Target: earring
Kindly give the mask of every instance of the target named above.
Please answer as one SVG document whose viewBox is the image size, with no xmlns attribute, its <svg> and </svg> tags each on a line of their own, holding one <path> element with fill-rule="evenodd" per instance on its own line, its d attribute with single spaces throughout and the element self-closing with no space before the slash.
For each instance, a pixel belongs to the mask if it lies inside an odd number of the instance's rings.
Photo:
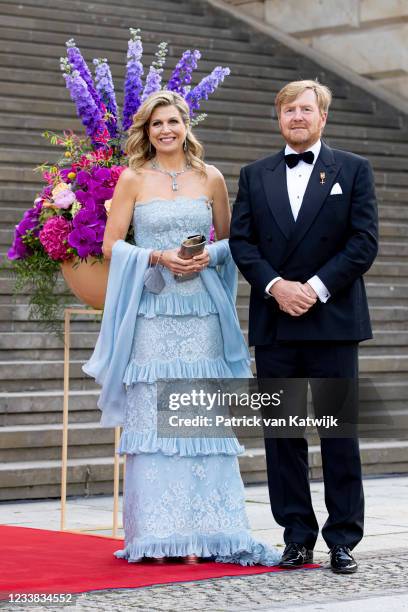
<svg viewBox="0 0 408 612">
<path fill-rule="evenodd" d="M 185 152 L 188 150 L 187 141 L 186 139 L 184 142 L 183 148 Z"/>
<path fill-rule="evenodd" d="M 152 146 L 150 140 L 149 143 L 149 147 L 148 151 L 149 149 L 149 154 L 153 153 L 152 152 Z"/>
</svg>

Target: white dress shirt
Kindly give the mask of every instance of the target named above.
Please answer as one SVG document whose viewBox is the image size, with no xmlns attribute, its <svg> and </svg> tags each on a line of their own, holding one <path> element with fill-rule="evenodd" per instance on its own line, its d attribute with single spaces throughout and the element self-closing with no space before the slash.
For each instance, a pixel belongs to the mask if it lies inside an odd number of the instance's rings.
<svg viewBox="0 0 408 612">
<path fill-rule="evenodd" d="M 301 159 L 295 167 L 289 168 L 286 164 L 286 175 L 288 196 L 293 216 L 296 222 L 301 207 L 306 189 L 316 161 L 319 155 L 321 147 L 320 138 L 314 145 L 306 150 L 314 152 L 314 160 L 312 164 L 308 164 Z M 315 275 L 306 282 L 313 288 L 321 302 L 326 303 L 330 296 L 330 293 L 317 275 Z M 270 296 L 269 290 L 281 277 L 278 276 L 271 280 L 265 288 L 265 292 Z M 286 145 L 284 154 L 298 153 L 288 145 Z"/>
</svg>

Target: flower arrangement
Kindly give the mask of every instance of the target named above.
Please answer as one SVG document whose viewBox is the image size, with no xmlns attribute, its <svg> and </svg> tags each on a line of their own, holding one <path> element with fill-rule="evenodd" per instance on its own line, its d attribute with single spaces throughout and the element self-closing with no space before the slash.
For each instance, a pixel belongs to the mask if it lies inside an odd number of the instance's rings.
<svg viewBox="0 0 408 612">
<path fill-rule="evenodd" d="M 16 291 L 28 286 L 32 290 L 30 301 L 32 315 L 46 322 L 55 321 L 66 296 L 56 291 L 58 274 L 61 263 L 72 260 L 73 266 L 88 258 L 102 259 L 102 243 L 110 202 L 115 186 L 127 162 L 121 144 L 126 131 L 131 125 L 133 116 L 147 97 L 161 88 L 181 93 L 189 105 L 192 124 L 196 124 L 207 116 L 199 113 L 201 100 L 207 99 L 230 72 L 229 68 L 217 67 L 194 87 L 191 86 L 193 72 L 197 67 L 201 55 L 198 50 L 186 50 L 175 67 L 166 86 L 161 82 L 168 49 L 165 42 L 160 43 L 143 84 L 144 68 L 142 63 L 143 49 L 140 30 L 131 28 L 128 44 L 123 109 L 120 117 L 110 68 L 106 59 L 93 59 L 94 77 L 73 39 L 67 42 L 66 57 L 60 59 L 60 66 L 69 92 L 86 132 L 86 137 L 81 137 L 69 131 L 59 135 L 49 132 L 42 134 L 51 144 L 63 147 L 63 154 L 55 164 L 44 163 L 37 170 L 41 172 L 45 183 L 30 209 L 26 211 L 15 229 L 14 239 L 8 254 L 16 273 Z M 126 240 L 132 240 L 130 231 Z"/>
</svg>

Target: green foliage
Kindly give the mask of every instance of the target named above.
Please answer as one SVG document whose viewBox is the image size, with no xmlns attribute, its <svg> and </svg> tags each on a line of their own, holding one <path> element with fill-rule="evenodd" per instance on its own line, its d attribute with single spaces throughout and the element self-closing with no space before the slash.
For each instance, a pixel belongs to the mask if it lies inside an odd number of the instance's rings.
<svg viewBox="0 0 408 612">
<path fill-rule="evenodd" d="M 14 289 L 15 293 L 24 291 L 30 293 L 30 319 L 34 319 L 39 320 L 45 329 L 61 335 L 62 331 L 61 311 L 73 297 L 68 294 L 57 291 L 57 285 L 60 268 L 59 262 L 52 260 L 44 253 L 35 251 L 32 255 L 26 258 L 13 261 L 13 265 L 15 276 L 15 284 Z"/>
</svg>

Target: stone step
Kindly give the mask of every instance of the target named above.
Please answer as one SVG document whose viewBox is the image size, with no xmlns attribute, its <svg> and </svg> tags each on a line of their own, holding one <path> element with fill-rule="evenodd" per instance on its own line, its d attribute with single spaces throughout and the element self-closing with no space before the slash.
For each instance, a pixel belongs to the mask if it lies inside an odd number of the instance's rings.
<svg viewBox="0 0 408 612">
<path fill-rule="evenodd" d="M 391 353 L 398 353 L 405 352 L 408 345 L 406 333 L 406 327 L 404 324 L 396 325 L 392 328 L 388 328 L 383 322 L 379 323 L 382 327 L 373 327 L 373 339 L 366 341 L 360 345 L 360 354 L 368 353 L 369 354 L 377 354 L 384 353 L 384 348 L 389 348 Z M 248 319 L 241 320 L 241 328 L 246 342 L 248 343 Z M 247 304 L 243 305 L 247 308 Z"/>
<path fill-rule="evenodd" d="M 7 303 L 14 303 L 14 282 L 13 278 L 6 276 L 0 276 L 0 295 L 4 298 L 3 302 L 5 303 L 7 296 L 13 296 L 13 298 L 8 300 Z M 66 292 L 66 286 L 61 275 L 57 281 L 56 289 L 57 293 L 62 293 Z M 30 295 L 29 291 L 25 290 L 18 293 L 17 296 L 23 297 Z M 0 232 L 5 232 L 9 230 L 0 230 Z"/>
<path fill-rule="evenodd" d="M 263 66 L 276 69 L 276 76 L 283 80 L 288 73 L 297 74 L 297 63 L 295 58 L 280 54 L 255 54 L 252 48 L 235 42 L 237 49 L 217 48 L 217 43 L 212 48 L 208 48 L 194 73 L 194 83 L 198 82 L 204 75 L 204 71 L 211 71 L 215 64 L 228 64 L 235 73 L 236 66 Z M 84 55 L 90 64 L 93 57 L 101 56 L 101 51 L 107 56 L 115 84 L 115 91 L 122 91 L 124 78 L 123 67 L 125 61 L 127 46 L 126 38 L 121 29 L 122 37 L 118 39 L 112 38 L 108 32 L 107 38 L 81 36 L 79 44 Z M 31 71 L 27 77 L 27 84 L 47 85 L 50 80 L 49 76 L 53 76 L 51 83 L 56 86 L 64 86 L 61 75 L 56 78 L 55 65 L 53 71 L 49 70 L 47 65 L 41 65 L 41 69 L 34 75 Z M 170 55 L 167 59 L 164 69 L 163 77 L 166 81 L 179 58 L 185 50 L 185 46 L 179 41 L 175 41 L 171 46 Z M 143 64 L 148 67 L 151 63 L 157 50 L 157 43 L 167 36 L 158 35 L 151 38 L 151 42 L 143 41 Z M 66 33 L 40 32 L 35 34 L 44 37 L 49 45 L 53 44 L 63 50 L 67 39 L 72 34 L 68 31 Z M 0 37 L 11 42 L 31 40 L 32 36 L 23 36 L 24 30 L 18 30 L 11 28 L 4 29 L 0 27 Z M 360 108 L 364 113 L 366 109 L 360 102 L 346 101 L 345 108 L 350 107 Z M 15 81 L 16 77 L 7 72 L 5 81 Z M 341 100 L 346 100 L 340 97 L 336 104 L 342 105 Z M 26 95 L 21 90 L 18 95 Z M 275 83 L 275 91 L 279 89 Z"/>
<path fill-rule="evenodd" d="M 4 390 L 11 391 L 37 389 L 43 389 L 46 382 L 54 383 L 63 379 L 63 360 L 36 361 L 16 360 L 0 362 L 0 377 Z M 362 374 L 370 374 L 374 372 L 408 372 L 408 354 L 384 354 L 386 355 L 361 356 L 360 361 L 360 370 Z M 83 360 L 70 360 L 70 380 L 85 383 L 91 380 L 82 372 Z M 89 384 L 74 388 L 90 388 Z M 14 387 L 19 384 L 19 389 Z M 55 389 L 55 386 L 49 387 Z"/>
<path fill-rule="evenodd" d="M 390 322 L 406 323 L 408 320 L 408 306 L 400 306 L 396 307 L 392 306 L 380 306 L 378 307 L 374 306 L 370 308 L 370 316 L 373 323 L 378 325 L 377 322 L 381 322 L 382 324 Z M 240 321 L 245 322 L 248 320 L 248 306 L 246 303 L 245 305 L 238 303 L 237 310 Z"/>
<path fill-rule="evenodd" d="M 20 321 L 0 321 L 0 332 L 9 332 L 22 333 L 29 332 L 35 333 L 44 329 L 39 321 L 27 319 Z M 100 326 L 96 321 L 94 322 L 88 318 L 88 320 L 73 321 L 71 324 L 71 330 L 77 332 L 98 331 Z M 61 334 L 63 331 L 63 326 L 61 320 Z"/>
<path fill-rule="evenodd" d="M 29 315 L 29 310 L 27 304 L 0 304 L 0 321 L 23 321 L 28 319 Z M 75 315 L 75 321 L 94 321 L 96 322 L 100 320 L 99 315 Z M 61 311 L 61 315 L 57 320 L 62 320 L 64 315 Z"/>
<path fill-rule="evenodd" d="M 188 29 L 183 21 L 190 16 L 186 14 L 181 14 L 179 22 L 175 13 L 172 20 L 165 19 L 165 25 L 160 18 L 153 19 L 150 17 L 144 18 L 143 14 L 135 12 L 134 16 L 113 15 L 109 17 L 109 25 L 107 26 L 97 13 L 90 11 L 86 12 L 86 23 L 78 22 L 77 15 L 70 10 L 59 10 L 54 7 L 52 11 L 52 20 L 49 19 L 49 9 L 36 6 L 24 5 L 24 10 L 15 4 L 0 2 L 0 8 L 1 22 L 3 27 L 8 29 L 15 28 L 23 31 L 27 30 L 36 34 L 37 39 L 41 35 L 47 40 L 46 32 L 58 32 L 69 38 L 73 36 L 79 37 L 84 36 L 120 39 L 124 45 L 124 31 L 134 25 L 135 18 L 145 37 L 148 32 L 156 34 L 162 38 L 164 24 L 166 40 L 179 40 L 182 44 L 182 37 L 204 41 L 209 38 L 231 39 L 236 40 L 241 36 L 243 40 L 248 40 L 248 36 L 241 35 L 238 30 L 234 31 L 229 27 L 225 27 L 225 22 L 219 22 L 221 27 L 216 26 L 218 22 L 214 20 L 209 24 L 205 25 L 205 18 L 203 24 L 188 21 Z M 166 15 L 172 15 L 172 11 Z"/>
<path fill-rule="evenodd" d="M 16 96 L 8 96 L 0 95 L 0 102 L 3 112 L 6 111 L 23 113 L 28 112 L 35 115 L 45 115 L 67 117 L 72 117 L 74 112 L 73 105 L 69 99 L 67 94 L 67 102 L 59 101 L 57 105 L 51 101 L 34 99 L 30 101 Z M 204 112 L 212 113 L 225 118 L 224 126 L 231 114 L 245 116 L 246 118 L 254 117 L 256 122 L 260 120 L 258 118 L 260 113 L 265 114 L 261 105 L 218 100 L 216 91 L 213 98 L 203 103 L 201 110 Z M 331 120 L 333 124 L 352 124 L 371 126 L 385 126 L 389 127 L 393 125 L 398 126 L 387 115 L 378 113 L 374 114 L 348 111 L 337 111 L 333 110 L 331 114 Z M 246 67 L 236 69 L 237 73 L 247 73 Z M 274 78 L 273 74 L 269 75 L 263 75 L 267 78 Z M 268 70 L 260 66 L 259 70 L 263 71 Z"/>
<path fill-rule="evenodd" d="M 47 332 L 3 332 L 0 336 L 0 360 L 8 360 L 21 360 L 25 361 L 40 360 L 51 361 L 63 358 L 63 340 L 54 334 Z M 374 329 L 374 339 L 368 343 L 362 345 L 362 351 L 366 350 L 368 346 L 374 351 L 381 347 L 383 352 L 388 347 L 398 352 L 400 346 L 408 346 L 408 330 L 388 330 Z M 88 358 L 95 345 L 98 335 L 98 330 L 82 332 L 73 332 L 70 337 L 71 349 L 71 358 L 75 360 L 82 360 Z M 239 311 L 248 309 L 247 299 L 238 298 Z M 243 319 L 243 325 L 247 321 Z"/>
<path fill-rule="evenodd" d="M 137 5 L 131 0 L 123 0 L 120 5 L 128 11 L 127 15 L 131 11 L 143 11 L 147 10 L 156 11 L 159 13 L 172 11 L 177 13 L 177 9 L 184 12 L 188 9 L 190 15 L 205 16 L 208 12 L 205 5 L 196 4 L 192 6 L 182 0 L 155 0 L 153 7 L 150 0 L 137 0 Z M 80 0 L 71 0 L 70 5 L 75 11 L 71 14 L 77 14 L 77 11 L 86 12 L 90 10 L 107 16 L 111 14 L 116 14 L 117 6 L 113 7 L 103 1 L 94 0 L 91 2 L 87 2 Z M 52 8 L 53 4 L 46 0 L 39 2 L 36 0 L 28 0 L 24 4 L 48 8 Z M 11 0 L 0 0 L 0 5 L 8 6 Z M 54 6 L 63 7 L 67 7 L 60 0 L 56 0 L 57 4 Z"/>
<path fill-rule="evenodd" d="M 16 86 L 14 81 L 9 79 L 6 73 L 2 79 L 2 73 L 6 69 L 0 69 L 0 95 L 7 96 L 13 96 L 21 98 L 32 98 L 34 97 L 38 100 L 52 100 L 58 102 L 66 102 L 67 98 L 67 93 L 65 85 L 61 76 L 60 81 L 56 81 L 56 74 L 50 74 L 50 80 L 52 77 L 52 85 L 28 81 L 25 84 L 24 88 L 16 92 Z M 217 96 L 219 100 L 239 102 L 245 104 L 255 104 L 259 106 L 259 115 L 261 116 L 268 113 L 271 108 L 272 99 L 263 92 L 254 92 L 238 88 L 230 87 L 226 88 L 222 87 L 217 92 Z M 373 105 L 368 105 L 364 102 L 340 99 L 334 100 L 331 106 L 331 111 L 348 111 L 366 114 L 373 114 L 375 109 Z M 115 84 L 116 97 L 119 105 L 123 106 L 123 80 L 118 80 Z M 202 71 L 211 70 L 211 65 L 208 61 L 201 66 L 201 72 L 195 73 L 195 82 L 198 82 L 206 73 Z M 372 152 L 377 155 L 379 150 L 372 147 Z M 229 61 L 227 57 L 224 57 L 223 62 Z M 243 63 L 244 59 L 241 54 L 240 58 Z M 267 65 L 270 66 L 269 60 Z"/>
<path fill-rule="evenodd" d="M 376 476 L 390 474 L 403 474 L 408 472 L 408 463 L 406 459 L 407 456 L 408 440 L 398 440 L 388 442 L 376 441 L 364 441 L 360 442 L 360 449 L 363 473 L 364 476 Z M 265 454 L 263 448 L 253 448 L 247 450 L 244 456 L 240 458 L 240 468 L 246 483 L 251 483 L 267 482 L 266 473 Z M 311 479 L 322 479 L 323 476 L 320 449 L 320 445 L 309 446 L 309 474 Z"/>
<path fill-rule="evenodd" d="M 0 349 L 5 350 L 14 348 L 19 350 L 30 349 L 42 350 L 49 349 L 64 349 L 64 341 L 56 335 L 48 332 L 23 332 L 19 333 L 13 332 L 8 333 L 2 333 L 0 337 Z M 90 349 L 94 347 L 97 337 L 98 331 L 74 332 L 70 334 L 70 347 L 76 349 Z"/>
<path fill-rule="evenodd" d="M 229 64 L 232 69 L 235 76 L 248 77 L 257 77 L 261 79 L 277 79 L 283 81 L 289 76 L 296 76 L 297 72 L 288 68 L 274 67 L 270 62 L 265 65 L 259 64 L 246 64 L 242 62 L 236 63 L 229 61 Z M 21 34 L 21 40 L 3 41 L 3 53 L 15 54 L 19 52 L 23 54 L 40 57 L 44 56 L 49 57 L 57 57 L 64 52 L 63 48 L 65 37 L 61 37 L 61 44 L 57 45 L 44 44 L 40 46 L 31 42 L 26 42 L 26 38 Z M 126 42 L 121 52 L 106 50 L 104 45 L 101 44 L 102 50 L 95 47 L 87 49 L 86 56 L 92 58 L 100 56 L 103 48 L 103 55 L 106 56 L 110 64 L 118 63 L 122 68 L 122 76 L 125 59 L 126 47 Z M 208 71 L 213 69 L 218 62 L 203 60 L 200 64 L 200 70 Z M 206 48 L 208 40 L 198 38 L 189 41 L 185 40 L 184 45 L 205 45 L 201 48 Z M 377 124 L 386 127 L 399 127 L 398 119 L 391 119 L 388 126 L 385 121 Z M 164 82 L 170 75 L 170 70 L 164 71 Z M 361 125 L 376 125 L 373 122 L 369 123 L 364 123 Z M 167 40 L 174 36 L 166 36 Z M 61 75 L 56 82 L 60 82 Z M 199 72 L 195 78 L 199 78 Z M 237 54 L 236 58 L 238 61 L 239 57 Z M 183 35 L 183 39 L 188 38 Z"/>
<path fill-rule="evenodd" d="M 89 32 L 94 35 L 101 33 L 100 29 L 95 33 L 92 27 L 93 24 L 97 24 L 101 28 L 109 28 L 110 34 L 112 30 L 111 24 L 118 23 L 117 18 L 122 15 L 128 19 L 121 19 L 119 23 L 121 27 L 128 25 L 135 26 L 134 19 L 136 19 L 138 25 L 143 27 L 144 33 L 144 42 L 146 43 L 152 35 L 158 35 L 162 36 L 162 27 L 163 21 L 173 22 L 177 24 L 186 20 L 188 24 L 193 23 L 199 25 L 207 20 L 210 25 L 224 27 L 226 16 L 218 10 L 215 14 L 213 10 L 208 11 L 205 5 L 194 5 L 188 4 L 188 11 L 185 10 L 186 6 L 180 3 L 173 4 L 172 10 L 168 11 L 160 10 L 160 4 L 156 1 L 153 6 L 143 7 L 132 5 L 128 7 L 123 6 L 112 14 L 107 6 L 100 7 L 100 11 L 95 11 L 95 3 L 89 4 L 88 2 L 85 6 L 91 6 L 92 10 L 87 12 L 85 25 L 77 20 L 73 23 L 70 15 L 61 22 L 69 23 L 71 35 L 73 27 L 76 34 Z M 289 56 L 294 56 L 293 52 L 272 39 L 264 40 L 260 43 L 256 37 L 254 41 L 250 36 L 247 28 L 235 20 L 233 23 L 228 22 L 228 28 L 234 36 L 235 40 L 250 41 L 251 47 L 258 52 L 263 53 L 267 47 L 269 53 L 283 53 Z M 41 28 L 46 27 L 43 22 L 47 23 L 45 19 L 37 20 L 34 22 Z M 211 43 L 217 45 L 225 45 L 227 41 L 214 39 Z M 84 12 L 85 3 L 81 2 L 78 3 L 81 8 L 80 14 Z M 129 12 L 134 11 L 135 16 L 130 23 L 129 19 Z M 185 37 L 189 36 L 190 28 L 185 28 Z M 49 28 L 51 33 L 59 28 L 54 26 Z M 67 7 L 63 4 L 53 8 L 60 8 L 64 9 Z M 35 0 L 31 0 L 29 4 L 33 4 L 37 8 Z M 98 12 L 102 12 L 100 20 Z M 166 27 L 166 36 L 168 40 L 168 33 Z M 26 10 L 23 14 L 27 15 Z M 13 23 L 16 18 L 14 15 Z M 114 30 L 119 29 L 115 26 Z M 145 8 L 149 9 L 148 13 Z M 153 9 L 156 13 L 152 13 Z M 60 26 L 59 22 L 56 26 Z M 11 11 L 4 11 L 8 13 Z M 40 8 L 43 9 L 44 5 Z"/>
<path fill-rule="evenodd" d="M 58 424 L 62 423 L 63 394 L 62 390 L 48 390 L 41 391 L 0 393 L 0 427 Z M 368 379 L 362 379 L 361 383 L 364 389 L 369 389 L 364 391 L 364 406 L 376 406 L 378 411 L 378 402 L 383 402 L 386 410 L 398 410 L 407 412 L 408 386 L 408 380 L 389 383 L 381 381 L 373 383 Z M 69 423 L 94 423 L 99 422 L 100 412 L 97 406 L 97 399 L 99 395 L 99 389 L 86 391 L 82 390 L 75 391 L 71 390 L 69 398 Z"/>
<path fill-rule="evenodd" d="M 54 334 L 47 332 L 35 331 L 37 332 L 3 332 L 0 337 L 0 350 L 11 350 L 13 347 L 16 351 L 31 350 L 63 350 L 63 340 Z M 403 346 L 408 344 L 408 330 L 386 330 L 379 328 L 374 328 L 374 339 L 369 341 L 370 346 Z M 71 350 L 76 349 L 91 350 L 95 345 L 98 334 L 98 330 L 75 331 L 70 334 L 70 342 Z M 240 299 L 240 306 L 243 308 L 248 308 L 248 302 Z M 366 346 L 365 342 L 362 347 Z"/>
<path fill-rule="evenodd" d="M 269 130 L 262 133 L 256 133 L 239 130 L 221 132 L 220 130 L 215 130 L 209 127 L 207 121 L 203 124 L 198 126 L 195 130 L 195 134 L 202 140 L 207 142 L 223 144 L 247 146 L 255 146 L 264 148 L 270 151 L 279 150 L 282 146 L 282 139 L 276 128 L 275 123 L 273 125 L 273 130 Z M 337 135 L 335 131 L 331 136 L 328 124 L 325 129 L 325 140 L 332 148 L 344 149 L 365 156 L 371 154 L 376 155 L 380 151 L 383 156 L 397 157 L 404 157 L 408 156 L 408 145 L 396 142 L 386 142 L 378 140 L 370 140 L 366 139 L 358 140 L 344 135 L 340 129 Z M 219 91 L 219 98 L 221 99 L 228 94 L 224 85 Z M 256 93 L 265 100 L 264 94 L 257 92 L 249 92 L 255 101 L 257 98 Z M 239 94 L 241 90 L 236 89 L 236 90 Z"/>
<path fill-rule="evenodd" d="M 138 19 L 148 20 L 152 22 L 157 21 L 163 25 L 169 22 L 193 24 L 206 24 L 220 28 L 229 26 L 228 18 L 219 15 L 215 16 L 205 12 L 198 4 L 195 8 L 196 13 L 186 12 L 187 6 L 184 2 L 161 2 L 157 0 L 153 3 L 146 2 L 144 7 L 139 2 L 137 7 L 132 2 L 124 2 L 119 6 L 109 6 L 104 3 L 90 2 L 79 0 L 71 0 L 68 12 L 66 3 L 61 0 L 41 0 L 41 4 L 35 0 L 25 0 L 24 9 L 17 12 L 14 7 L 10 10 L 11 3 L 2 0 L 0 7 L 1 14 L 10 14 L 26 16 L 31 14 L 27 12 L 27 8 L 40 10 L 46 19 L 50 14 L 49 9 L 57 9 L 64 12 L 67 22 L 71 21 L 73 16 L 86 19 L 90 12 L 96 19 L 99 15 L 102 23 L 110 23 L 112 18 L 120 16 L 127 18 L 134 16 Z"/>
<path fill-rule="evenodd" d="M 20 361 L 20 360 L 27 361 L 32 361 L 36 360 L 41 361 L 48 361 L 61 360 L 64 356 L 64 352 L 63 348 L 59 349 L 34 349 L 30 348 L 24 349 L 16 349 L 12 348 L 10 349 L 0 350 L 0 362 L 9 360 Z M 70 356 L 72 360 L 76 360 L 85 361 L 89 359 L 92 353 L 91 347 L 88 349 L 79 349 L 75 348 L 70 350 Z"/>
<path fill-rule="evenodd" d="M 405 223 L 408 219 L 408 205 L 397 206 L 392 203 L 391 204 L 383 202 L 379 199 L 378 212 L 380 223 L 380 232 L 383 221 L 395 223 L 396 222 L 401 223 Z"/>
<path fill-rule="evenodd" d="M 12 462 L 0 465 L 0 500 L 21 499 L 28 499 L 60 496 L 61 470 L 61 460 L 47 460 L 43 461 Z M 68 459 L 68 495 L 80 495 L 99 494 L 108 492 L 112 493 L 113 487 L 113 456 L 111 457 L 100 457 L 80 459 Z"/>
<path fill-rule="evenodd" d="M 388 275 L 392 277 L 396 276 L 402 281 L 403 279 L 408 277 L 408 264 L 399 261 L 395 262 L 389 262 L 382 259 L 377 258 L 370 269 L 367 273 L 367 277 L 374 276 L 383 276 L 388 277 Z"/>
<path fill-rule="evenodd" d="M 39 75 L 34 78 L 41 82 L 42 75 L 51 75 L 51 81 L 56 84 L 61 84 L 61 74 L 58 65 L 53 56 L 45 57 L 34 54 L 28 55 L 15 55 L 11 56 L 0 53 L 0 68 L 7 71 L 5 80 L 33 83 L 28 75 Z M 275 68 L 275 79 L 271 80 L 263 78 L 258 78 L 248 74 L 238 75 L 235 70 L 224 82 L 222 86 L 226 88 L 243 89 L 257 86 L 257 91 L 264 91 L 266 96 L 269 96 L 272 105 L 274 95 L 284 83 L 288 68 L 279 67 L 288 63 L 288 58 L 268 54 L 268 66 Z M 123 85 L 126 47 L 125 42 L 123 54 L 115 56 L 113 61 L 110 53 L 109 61 L 116 88 L 120 89 Z M 215 63 L 225 62 L 224 49 L 219 52 L 221 56 L 220 61 L 216 56 L 216 51 L 210 51 L 211 58 L 205 53 L 204 63 L 200 63 L 194 74 L 194 83 L 198 82 L 204 74 L 204 66 L 208 65 L 211 71 Z M 168 61 L 175 63 L 178 54 L 185 48 L 172 45 L 171 51 L 176 57 Z M 341 99 L 346 99 L 346 90 L 340 87 L 337 96 Z M 21 78 L 17 79 L 10 76 L 15 70 L 21 72 Z M 236 42 L 237 51 L 242 52 L 242 43 Z M 164 78 L 169 76 L 169 70 L 165 69 Z M 396 140 L 402 140 L 399 136 L 399 131 L 396 131 Z M 100 55 L 99 49 L 95 56 Z M 378 132 L 373 133 L 381 137 Z M 154 45 L 158 44 L 156 39 Z M 358 132 L 355 137 L 359 136 Z M 105 56 L 105 48 L 103 47 Z"/>
<path fill-rule="evenodd" d="M 406 135 L 401 130 L 370 127 L 329 124 L 325 129 L 325 133 L 328 137 L 340 134 L 346 138 L 352 136 L 368 141 L 372 139 L 382 139 L 386 142 L 407 141 Z M 61 121 L 54 115 L 33 115 L 29 113 L 16 113 L 10 108 L 7 113 L 0 112 L 0 124 L 5 127 L 23 129 L 33 129 L 41 132 L 45 130 L 53 130 L 57 132 L 61 130 Z M 218 129 L 222 134 L 242 129 L 242 122 L 241 117 L 229 116 L 227 121 L 223 116 L 213 114 L 208 116 L 205 122 L 205 129 Z M 279 137 L 277 122 L 269 118 L 255 117 L 246 117 L 245 124 L 248 130 L 257 136 L 266 133 Z M 244 87 L 260 89 L 264 80 L 243 78 L 232 75 L 223 83 L 223 87 L 229 83 L 238 81 Z M 64 128 L 78 131 L 82 129 L 78 120 L 72 116 L 64 118 Z M 393 195 L 392 199 L 399 199 L 399 195 Z M 280 145 L 276 148 L 281 148 L 282 142 L 280 139 Z M 388 188 L 385 195 L 388 195 Z"/>
<path fill-rule="evenodd" d="M 362 345 L 360 352 L 361 355 L 370 354 L 368 355 L 400 354 L 402 350 L 408 350 L 408 338 L 402 324 L 400 329 L 384 330 L 380 338 L 374 340 Z M 49 361 L 62 360 L 64 356 L 64 348 L 37 348 L 29 347 L 17 348 L 20 343 L 17 338 L 15 344 L 9 348 L 0 349 L 0 362 L 9 360 L 18 361 Z M 70 356 L 73 361 L 86 361 L 91 355 L 99 332 L 81 332 L 90 337 L 88 348 L 71 348 Z M 5 332 L 1 335 L 17 335 L 19 332 Z M 248 321 L 242 320 L 242 326 L 246 325 Z M 394 336 L 390 336 L 391 332 Z"/>
<path fill-rule="evenodd" d="M 0 462 L 31 461 L 57 459 L 61 458 L 62 424 L 46 424 L 44 425 L 23 425 L 11 427 L 3 427 L 0 439 Z M 73 458 L 104 457 L 114 453 L 114 439 L 112 429 L 102 428 L 97 422 L 89 423 L 76 423 L 70 425 L 68 438 L 69 444 L 69 456 Z"/>
<path fill-rule="evenodd" d="M 4 463 L 0 466 L 0 501 L 53 497 L 57 499 L 60 495 L 60 487 L 61 469 L 59 460 L 46 460 L 44 461 L 24 461 Z M 68 460 L 68 495 L 76 495 L 111 494 L 113 485 L 113 459 L 111 456 Z M 362 441 L 360 446 L 364 475 L 378 475 L 408 472 L 407 452 L 408 442 L 404 440 L 386 441 Z M 245 483 L 266 483 L 265 453 L 263 448 L 247 448 L 245 454 L 239 458 L 240 469 Z M 320 449 L 318 445 L 309 447 L 309 457 L 310 475 L 312 479 L 320 479 L 322 475 Z"/>
<path fill-rule="evenodd" d="M 407 242 L 403 242 L 399 241 L 392 242 L 384 240 L 380 242 L 379 249 L 379 255 L 384 258 L 385 257 L 390 257 L 397 258 L 404 261 L 408 254 L 408 246 Z"/>
<path fill-rule="evenodd" d="M 402 238 L 408 236 L 408 223 L 396 223 L 382 221 L 379 228 L 380 234 L 380 238 L 384 239 L 385 238 L 395 237 Z"/>
<path fill-rule="evenodd" d="M 0 426 L 40 425 L 62 423 L 63 395 L 62 390 L 48 390 L 41 391 L 0 393 Z M 81 391 L 70 390 L 69 399 L 69 423 L 99 422 L 100 412 L 97 406 L 97 400 L 99 396 L 99 390 Z"/>
<path fill-rule="evenodd" d="M 333 121 L 331 114 L 329 123 L 325 129 L 325 135 L 328 137 L 341 134 L 343 138 L 360 138 L 365 140 L 378 139 L 395 142 L 406 142 L 407 138 L 406 133 L 399 129 L 397 123 L 391 123 L 386 126 L 379 125 L 367 127 L 354 122 L 350 114 L 350 123 L 345 122 L 341 126 L 339 122 Z M 279 134 L 279 128 L 276 120 L 271 118 L 271 112 L 266 116 L 258 117 L 245 116 L 245 127 L 248 132 L 274 133 Z M 227 123 L 222 116 L 215 114 L 210 114 L 205 121 L 206 128 L 218 129 L 224 131 L 227 125 L 230 130 L 242 130 L 243 127 L 242 118 L 231 115 Z M 257 88 L 257 82 L 262 83 L 261 78 L 253 84 Z M 272 111 L 272 98 L 271 100 L 271 110 Z M 228 81 L 232 78 L 228 76 Z"/>
<path fill-rule="evenodd" d="M 384 186 L 376 190 L 376 195 L 378 200 L 384 205 L 390 204 L 391 205 L 399 204 L 404 203 L 404 208 L 406 211 L 406 202 L 408 202 L 408 190 L 401 188 L 402 189 L 397 189 L 393 187 L 388 187 Z"/>
<path fill-rule="evenodd" d="M 359 361 L 361 374 L 368 375 L 372 373 L 397 372 L 401 374 L 408 372 L 408 353 L 404 354 L 396 355 L 365 355 L 361 356 Z"/>
</svg>

